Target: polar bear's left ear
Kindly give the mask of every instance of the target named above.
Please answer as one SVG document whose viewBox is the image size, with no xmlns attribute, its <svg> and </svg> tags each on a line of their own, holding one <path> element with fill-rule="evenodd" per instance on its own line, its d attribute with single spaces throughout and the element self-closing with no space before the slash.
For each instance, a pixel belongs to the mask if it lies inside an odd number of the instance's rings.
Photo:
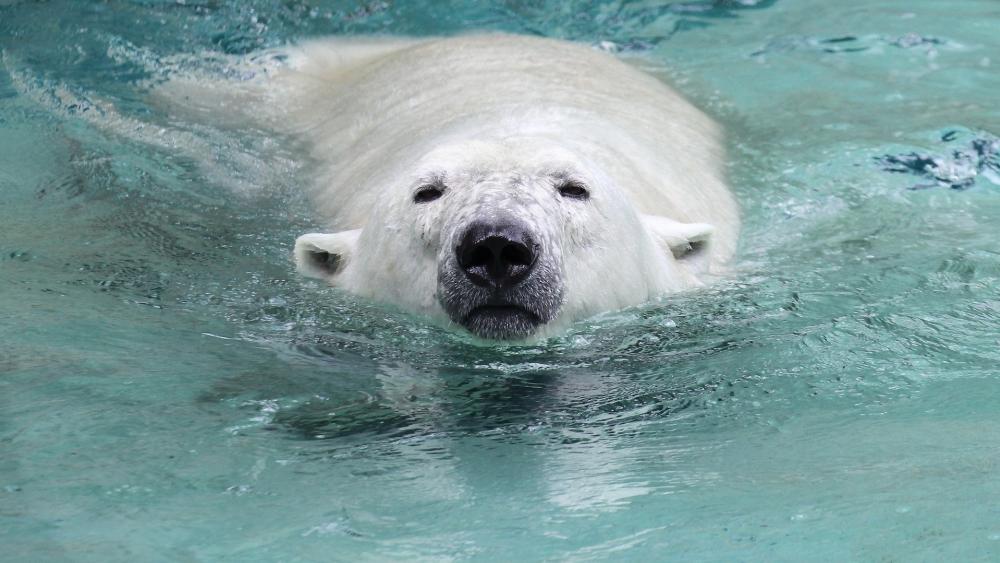
<svg viewBox="0 0 1000 563">
<path fill-rule="evenodd" d="M 301 274 L 311 277 L 326 279 L 342 271 L 354 252 L 361 229 L 330 234 L 318 233 L 305 234 L 296 239 L 294 252 L 297 268 Z"/>
<path fill-rule="evenodd" d="M 642 220 L 644 224 L 658 242 L 671 252 L 675 258 L 679 260 L 696 258 L 704 255 L 714 231 L 713 225 L 702 223 L 682 223 L 665 217 L 654 215 L 642 215 Z"/>
</svg>

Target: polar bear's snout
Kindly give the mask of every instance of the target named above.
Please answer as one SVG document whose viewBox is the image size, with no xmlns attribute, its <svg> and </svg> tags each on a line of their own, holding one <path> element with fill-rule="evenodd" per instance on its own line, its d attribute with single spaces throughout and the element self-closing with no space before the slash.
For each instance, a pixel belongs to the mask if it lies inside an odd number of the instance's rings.
<svg viewBox="0 0 1000 563">
<path fill-rule="evenodd" d="M 452 321 L 480 337 L 495 339 L 515 339 L 527 337 L 558 314 L 564 294 L 561 264 L 554 259 L 558 253 L 546 252 L 542 234 L 533 230 L 527 222 L 511 217 L 498 217 L 491 213 L 492 218 L 474 220 L 455 234 L 452 249 L 439 264 L 437 295 L 439 302 Z"/>
<path fill-rule="evenodd" d="M 515 286 L 526 279 L 534 267 L 541 248 L 534 241 L 527 226 L 520 222 L 506 222 L 498 224 L 492 224 L 485 222 L 476 222 L 469 226 L 456 249 L 456 257 L 458 265 L 473 284 L 484 288 L 503 289 Z"/>
</svg>

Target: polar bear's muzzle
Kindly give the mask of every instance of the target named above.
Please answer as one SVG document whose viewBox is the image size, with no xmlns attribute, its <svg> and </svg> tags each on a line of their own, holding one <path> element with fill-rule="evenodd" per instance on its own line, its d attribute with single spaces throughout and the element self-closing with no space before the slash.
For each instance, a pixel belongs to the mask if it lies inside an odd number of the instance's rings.
<svg viewBox="0 0 1000 563">
<path fill-rule="evenodd" d="M 444 258 L 439 267 L 438 299 L 451 319 L 479 337 L 494 339 L 514 339 L 526 337 L 555 316 L 562 302 L 563 285 L 559 269 L 536 234 L 523 222 L 511 218 L 494 221 L 475 221 L 460 230 L 454 240 L 454 252 Z"/>
<path fill-rule="evenodd" d="M 531 272 L 535 265 L 541 249 L 524 226 L 514 223 L 491 224 L 483 222 L 475 222 L 468 227 L 456 248 L 456 257 L 458 265 L 473 284 L 487 289 L 502 290 L 511 288 L 522 282 Z"/>
</svg>

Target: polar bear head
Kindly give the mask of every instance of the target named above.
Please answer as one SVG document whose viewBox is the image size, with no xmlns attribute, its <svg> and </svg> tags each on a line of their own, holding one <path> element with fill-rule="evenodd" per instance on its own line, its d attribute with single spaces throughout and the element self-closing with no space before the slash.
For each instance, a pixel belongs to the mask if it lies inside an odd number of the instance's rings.
<svg viewBox="0 0 1000 563">
<path fill-rule="evenodd" d="M 615 178 L 597 161 L 580 158 L 587 150 L 532 138 L 507 138 L 500 141 L 465 141 L 438 148 L 403 166 L 397 166 L 365 188 L 378 192 L 363 228 L 330 234 L 314 233 L 299 237 L 294 248 L 299 271 L 355 293 L 460 325 L 478 337 L 490 339 L 518 339 L 547 334 L 583 317 L 647 301 L 658 294 L 697 285 L 697 272 L 705 267 L 712 226 L 639 213 Z"/>
</svg>

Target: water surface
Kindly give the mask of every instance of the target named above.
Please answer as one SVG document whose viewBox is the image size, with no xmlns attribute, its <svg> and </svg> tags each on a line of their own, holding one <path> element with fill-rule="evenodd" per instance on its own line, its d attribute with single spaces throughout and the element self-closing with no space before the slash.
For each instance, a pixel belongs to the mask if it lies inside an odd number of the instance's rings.
<svg viewBox="0 0 1000 563">
<path fill-rule="evenodd" d="M 1000 556 L 1000 246 L 1000 105 L 1000 5 L 990 0 L 892 1 L 483 2 L 112 1 L 104 2 L 0 2 L 0 407 L 0 538 L 6 560 L 293 561 L 378 559 L 995 560 Z M 564 336 L 530 346 L 482 348 L 462 336 L 298 277 L 289 258 L 293 238 L 317 226 L 295 186 L 305 177 L 293 158 L 253 132 L 229 132 L 174 120 L 146 102 L 144 85 L 187 65 L 209 65 L 210 53 L 242 54 L 308 37 L 332 34 L 449 34 L 471 29 L 493 29 L 571 39 L 599 46 L 658 69 L 729 130 L 731 180 L 743 208 L 745 227 L 733 279 L 706 290 L 581 322 Z M 214 161 L 210 169 L 191 156 L 193 146 Z M 146 128 L 106 130 L 109 119 Z"/>
</svg>

